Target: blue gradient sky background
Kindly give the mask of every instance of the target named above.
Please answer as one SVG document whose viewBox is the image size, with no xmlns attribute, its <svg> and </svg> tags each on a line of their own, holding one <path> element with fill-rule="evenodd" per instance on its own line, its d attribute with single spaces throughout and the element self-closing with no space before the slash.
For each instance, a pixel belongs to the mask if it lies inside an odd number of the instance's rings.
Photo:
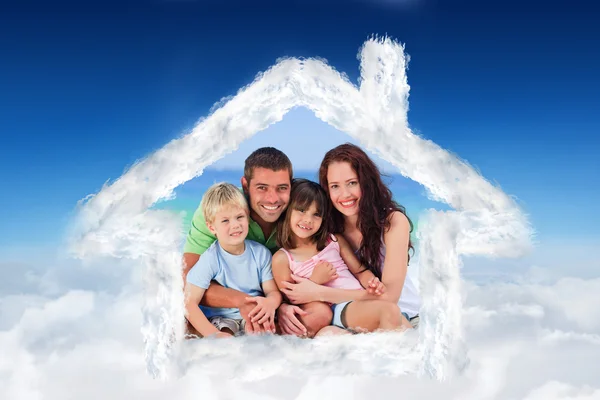
<svg viewBox="0 0 600 400">
<path fill-rule="evenodd" d="M 497 182 L 506 192 L 519 198 L 538 232 L 538 241 L 566 257 L 586 257 L 597 264 L 600 256 L 592 252 L 599 246 L 600 160 L 599 75 L 600 29 L 596 25 L 597 6 L 582 3 L 525 5 L 515 1 L 364 1 L 309 0 L 300 2 L 254 2 L 228 1 L 222 6 L 203 1 L 72 2 L 35 3 L 30 1 L 3 6 L 0 15 L 0 131 L 1 135 L 0 260 L 16 260 L 27 254 L 46 254 L 56 247 L 76 202 L 122 174 L 129 165 L 186 132 L 222 97 L 232 95 L 282 56 L 322 57 L 356 83 L 359 74 L 358 49 L 371 34 L 388 34 L 404 43 L 411 58 L 407 77 L 411 86 L 409 121 L 414 131 L 456 154 L 478 168 L 487 179 Z M 350 138 L 317 120 L 309 111 L 299 109 L 243 145 L 239 152 L 222 160 L 214 167 L 241 170 L 242 160 L 252 149 L 267 143 L 284 149 L 299 169 L 315 169 L 326 150 Z M 183 209 L 200 196 L 191 182 L 180 191 Z M 423 195 L 418 186 L 408 184 L 405 199 Z M 423 196 L 417 208 L 429 205 Z"/>
<path fill-rule="evenodd" d="M 291 0 L 272 1 L 222 0 L 51 1 L 13 0 L 0 3 L 0 363 L 0 387 L 5 398 L 63 400 L 67 398 L 154 399 L 243 398 L 249 400 L 332 398 L 373 399 L 374 388 L 388 398 L 459 399 L 600 399 L 600 307 L 599 205 L 600 59 L 600 6 L 590 1 L 476 0 Z M 394 378 L 356 376 L 334 377 L 340 371 L 334 363 L 331 372 L 307 380 L 291 370 L 253 383 L 230 379 L 231 364 L 215 363 L 215 378 L 190 365 L 184 378 L 162 383 L 147 376 L 143 341 L 150 333 L 141 330 L 154 288 L 139 260 L 114 259 L 70 260 L 55 257 L 76 202 L 116 179 L 135 162 L 189 131 L 223 97 L 230 96 L 284 56 L 322 57 L 356 83 L 359 74 L 358 49 L 371 34 L 388 35 L 405 43 L 410 60 L 407 80 L 411 86 L 409 120 L 413 130 L 473 164 L 484 176 L 518 198 L 537 230 L 538 246 L 532 255 L 518 260 L 467 258 L 461 271 L 462 323 L 471 363 L 462 377 L 442 383 L 410 376 Z M 286 151 L 302 175 L 314 170 L 325 151 L 349 137 L 317 120 L 308 110 L 297 109 L 214 165 L 214 169 L 176 189 L 178 197 L 156 206 L 190 212 L 199 201 L 204 188 L 215 179 L 239 179 L 243 159 L 256 147 L 270 143 Z M 424 207 L 446 207 L 427 200 L 420 185 L 395 175 L 391 186 L 413 220 Z M 274 370 L 252 358 L 256 352 L 240 352 L 240 366 L 257 366 L 256 373 Z M 332 360 L 347 360 L 331 353 Z"/>
</svg>

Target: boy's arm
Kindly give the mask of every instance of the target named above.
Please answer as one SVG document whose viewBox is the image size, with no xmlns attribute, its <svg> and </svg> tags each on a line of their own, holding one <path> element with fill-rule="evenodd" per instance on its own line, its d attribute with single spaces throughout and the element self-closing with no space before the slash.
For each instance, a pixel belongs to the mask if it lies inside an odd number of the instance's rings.
<svg viewBox="0 0 600 400">
<path fill-rule="evenodd" d="M 198 306 L 206 290 L 193 284 L 187 284 L 186 287 L 185 300 L 186 316 L 188 320 L 197 331 L 204 337 L 219 333 L 219 331 L 206 317 L 202 311 Z"/>
<path fill-rule="evenodd" d="M 275 309 L 281 304 L 282 300 L 282 296 L 274 280 L 270 280 L 262 283 L 262 288 L 266 298 L 271 304 Z"/>
<path fill-rule="evenodd" d="M 256 249 L 260 283 L 261 288 L 264 296 L 255 296 L 247 297 L 246 303 L 257 304 L 248 314 L 253 324 L 259 324 L 268 332 L 276 333 L 275 322 L 275 314 L 278 308 L 281 303 L 282 297 L 274 280 L 272 268 L 272 257 L 270 252 L 264 245 L 259 245 Z"/>
<path fill-rule="evenodd" d="M 340 254 L 342 258 L 348 267 L 351 273 L 358 279 L 362 286 L 366 289 L 369 287 L 369 284 L 375 276 L 374 273 L 361 264 L 348 243 L 341 235 L 336 235 L 340 248 Z"/>
<path fill-rule="evenodd" d="M 266 331 L 276 333 L 275 320 L 275 316 L 277 309 L 281 304 L 282 296 L 275 283 L 274 279 L 272 278 L 261 283 L 262 290 L 265 295 L 264 297 L 260 296 L 255 296 L 248 299 L 252 301 L 250 302 L 257 304 L 249 314 L 252 322 L 263 325 Z"/>
</svg>

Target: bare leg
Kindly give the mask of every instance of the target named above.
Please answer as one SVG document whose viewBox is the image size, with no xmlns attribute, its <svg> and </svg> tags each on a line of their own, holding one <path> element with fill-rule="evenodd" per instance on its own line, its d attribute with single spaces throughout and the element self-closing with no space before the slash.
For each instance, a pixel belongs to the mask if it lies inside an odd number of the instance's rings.
<svg viewBox="0 0 600 400">
<path fill-rule="evenodd" d="M 415 328 L 409 320 L 403 315 L 401 315 L 402 319 L 402 328 L 401 330 L 413 329 Z M 417 327 L 418 325 L 418 321 L 416 321 Z"/>
<path fill-rule="evenodd" d="M 379 300 L 367 300 L 365 301 L 354 301 L 349 304 L 345 311 L 345 322 L 350 328 L 362 331 L 373 332 L 379 330 L 389 331 L 390 330 L 397 330 L 401 331 L 413 328 L 406 318 L 401 313 L 400 309 L 396 304 Z"/>
<path fill-rule="evenodd" d="M 307 329 L 307 336 L 312 339 L 319 331 L 325 327 L 330 325 L 333 317 L 333 313 L 330 306 L 322 302 L 312 302 L 299 306 L 305 311 L 309 313 L 308 315 L 300 317 L 300 320 Z"/>
<path fill-rule="evenodd" d="M 352 334 L 352 333 L 346 330 L 333 325 L 330 325 L 325 327 L 318 331 L 315 337 L 322 336 L 330 336 L 345 335 Z"/>
</svg>

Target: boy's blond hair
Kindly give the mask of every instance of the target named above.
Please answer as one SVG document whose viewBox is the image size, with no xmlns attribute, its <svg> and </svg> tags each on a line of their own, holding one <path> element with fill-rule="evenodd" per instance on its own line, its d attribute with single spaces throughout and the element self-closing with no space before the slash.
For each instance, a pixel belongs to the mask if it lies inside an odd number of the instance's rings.
<svg viewBox="0 0 600 400">
<path fill-rule="evenodd" d="M 206 222 L 208 223 L 212 223 L 216 215 L 223 207 L 230 206 L 238 207 L 244 209 L 248 214 L 248 204 L 241 190 L 229 183 L 223 182 L 212 185 L 204 195 L 200 205 Z"/>
</svg>

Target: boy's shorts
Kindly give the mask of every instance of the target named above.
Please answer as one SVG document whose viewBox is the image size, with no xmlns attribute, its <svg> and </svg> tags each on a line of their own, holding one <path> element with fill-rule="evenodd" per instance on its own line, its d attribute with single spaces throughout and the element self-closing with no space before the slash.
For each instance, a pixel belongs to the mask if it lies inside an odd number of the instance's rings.
<svg viewBox="0 0 600 400">
<path fill-rule="evenodd" d="M 246 324 L 244 319 L 236 319 L 219 316 L 214 316 L 209 318 L 209 320 L 220 332 L 224 328 L 226 328 L 233 332 L 234 336 L 239 336 L 244 335 L 245 331 L 245 324 Z"/>
<path fill-rule="evenodd" d="M 352 301 L 346 302 L 332 305 L 333 317 L 331 325 L 332 325 L 348 330 L 352 330 L 346 326 L 345 312 L 347 307 Z M 411 324 L 414 329 L 418 328 L 419 323 L 420 319 L 418 314 L 410 319 L 408 314 L 402 311 L 402 314 Z"/>
</svg>

